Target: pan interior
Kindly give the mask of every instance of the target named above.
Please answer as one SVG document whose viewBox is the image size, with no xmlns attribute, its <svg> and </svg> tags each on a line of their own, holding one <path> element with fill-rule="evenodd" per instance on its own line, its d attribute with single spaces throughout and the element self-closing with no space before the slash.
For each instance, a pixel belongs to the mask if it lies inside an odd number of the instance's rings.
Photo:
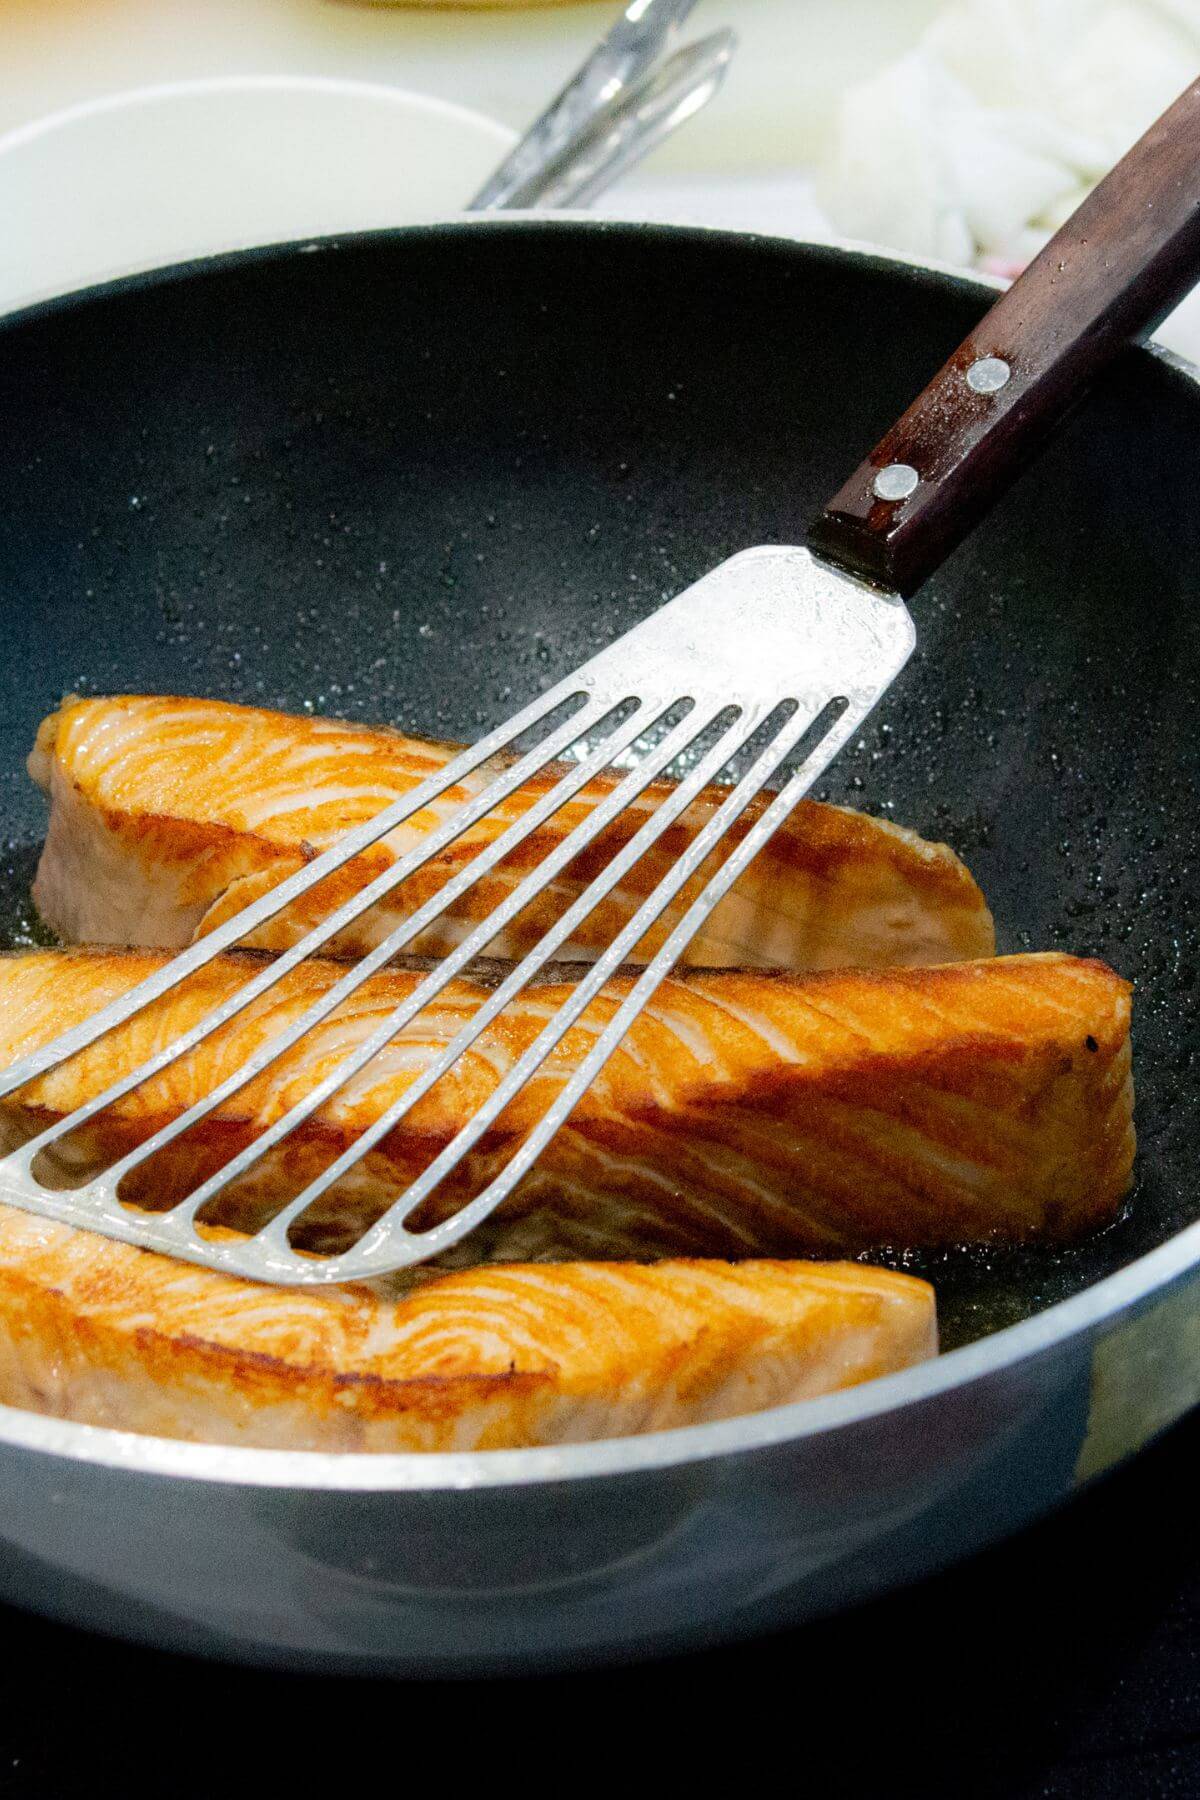
<svg viewBox="0 0 1200 1800">
<path fill-rule="evenodd" d="M 27 944 L 39 933 L 28 896 L 44 815 L 23 766 L 38 721 L 66 692 L 157 691 L 205 694 L 467 738 L 477 735 L 723 557 L 756 542 L 801 542 L 807 519 L 987 305 L 986 293 L 944 276 L 835 251 L 666 229 L 504 222 L 397 233 L 241 258 L 48 308 L 0 328 L 0 620 L 0 943 Z M 1134 352 L 915 604 L 920 648 L 878 716 L 831 773 L 821 795 L 899 820 L 960 850 L 994 906 L 1002 949 L 1059 948 L 1102 956 L 1137 983 L 1138 1187 L 1119 1225 L 1075 1250 L 903 1259 L 937 1282 L 948 1346 L 1030 1315 L 1149 1249 L 1192 1219 L 1197 1031 L 1198 685 L 1196 440 L 1200 389 L 1178 368 Z"/>
</svg>

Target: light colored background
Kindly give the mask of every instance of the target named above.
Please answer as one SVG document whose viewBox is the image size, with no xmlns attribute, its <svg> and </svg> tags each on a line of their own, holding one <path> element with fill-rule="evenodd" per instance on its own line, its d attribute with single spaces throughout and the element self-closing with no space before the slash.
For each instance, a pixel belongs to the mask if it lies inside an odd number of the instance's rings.
<svg viewBox="0 0 1200 1800">
<path fill-rule="evenodd" d="M 518 130 L 536 115 L 617 16 L 620 0 L 498 11 L 360 4 L 357 0 L 0 0 L 0 135 L 61 109 L 146 85 L 228 76 L 301 76 L 393 86 L 467 107 L 492 124 Z M 497 139 L 484 122 L 465 129 L 455 166 L 445 130 L 389 137 L 383 114 L 367 122 L 325 104 L 320 131 L 260 122 L 257 141 L 244 120 L 154 167 L 154 136 L 144 119 L 121 140 L 75 152 L 65 142 L 35 178 L 30 160 L 0 170 L 0 307 L 70 284 L 85 266 L 91 278 L 185 254 L 189 208 L 196 221 L 195 250 L 431 216 L 464 199 Z M 831 234 L 813 197 L 811 169 L 844 95 L 895 63 L 951 0 L 700 0 L 689 23 L 694 34 L 732 23 L 741 40 L 726 86 L 715 102 L 598 206 L 609 216 L 666 218 L 818 237 Z M 1151 0 L 954 0 L 976 50 L 989 32 L 1007 31 L 1010 93 L 998 140 L 956 142 L 917 103 L 893 123 L 865 96 L 873 142 L 855 204 L 843 206 L 842 231 L 867 237 L 873 209 L 894 244 L 929 250 L 901 229 L 894 202 L 901 196 L 942 208 L 954 201 L 940 186 L 948 147 L 959 154 L 958 187 L 970 198 L 995 185 L 994 142 L 1040 130 L 1056 72 L 1097 98 L 1136 91 L 1128 69 L 1150 42 Z M 159 257 L 106 255 L 104 239 L 154 188 L 164 250 Z M 231 164 L 253 140 L 265 144 L 253 189 L 237 184 L 221 243 L 217 167 Z M 1163 333 L 1173 346 L 1200 357 L 1200 302 L 1195 295 Z M 1102 12 L 1122 21 L 1097 58 L 1070 63 Z M 1170 0 L 1176 14 L 1200 35 L 1200 0 Z M 984 53 L 981 80 L 1004 71 Z"/>
<path fill-rule="evenodd" d="M 481 119 L 512 132 L 531 122 L 618 16 L 619 0 L 508 11 L 411 8 L 346 0 L 0 0 L 0 310 L 117 273 L 215 249 L 444 215 L 462 204 L 500 153 Z M 600 204 L 608 216 L 654 217 L 816 236 L 829 234 L 812 200 L 809 164 L 845 86 L 890 60 L 914 39 L 939 0 L 701 0 L 688 25 L 696 35 L 733 21 L 740 40 L 730 77 L 718 99 Z M 223 78 L 270 80 L 317 77 L 325 91 L 240 93 L 221 108 L 194 92 L 154 98 L 124 114 L 94 113 L 44 135 L 38 121 L 133 90 Z M 458 133 L 386 108 L 383 91 L 391 86 L 473 111 Z M 338 81 L 372 83 L 358 99 L 331 91 Z"/>
<path fill-rule="evenodd" d="M 399 84 L 469 105 L 519 129 L 535 115 L 621 10 L 607 1 L 506 11 L 363 5 L 350 0 L 0 0 L 0 131 L 93 93 L 188 76 L 266 72 L 340 75 Z M 735 76 L 721 100 L 664 151 L 664 167 L 711 170 L 794 167 L 809 162 L 843 87 L 894 58 L 938 9 L 939 0 L 700 0 L 691 23 L 699 34 L 732 23 L 741 37 Z"/>
</svg>

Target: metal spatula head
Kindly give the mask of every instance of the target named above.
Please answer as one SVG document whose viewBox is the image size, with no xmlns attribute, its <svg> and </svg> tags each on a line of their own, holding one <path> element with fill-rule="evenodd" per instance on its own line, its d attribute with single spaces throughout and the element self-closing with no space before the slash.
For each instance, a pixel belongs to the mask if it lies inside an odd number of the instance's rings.
<svg viewBox="0 0 1200 1800">
<path fill-rule="evenodd" d="M 276 1282 L 315 1283 L 381 1274 L 445 1251 L 490 1214 L 527 1172 L 713 908 L 878 701 L 914 647 L 912 622 L 903 604 L 838 573 L 801 548 L 761 548 L 733 557 L 403 799 L 83 1025 L 14 1065 L 0 1079 L 0 1100 L 152 1003 L 364 849 L 532 735 L 537 740 L 380 877 L 158 1054 L 0 1161 L 0 1200 L 200 1263 Z M 530 981 L 708 783 L 724 771 L 731 775 L 726 797 L 473 1118 L 352 1249 L 324 1258 L 298 1253 L 288 1238 L 293 1223 L 398 1124 Z M 218 1243 L 197 1228 L 197 1215 L 348 1082 L 665 770 L 682 763 L 687 770 L 673 791 L 406 1092 L 255 1236 Z M 632 763 L 608 794 L 338 1067 L 173 1210 L 152 1214 L 123 1203 L 118 1190 L 134 1169 L 201 1122 L 287 1052 L 598 774 Z M 85 1185 L 64 1190 L 37 1179 L 41 1156 L 211 1035 L 527 781 L 570 752 L 576 753 L 550 791 L 296 1020 L 204 1098 Z M 769 784 L 776 796 L 675 924 L 589 1052 L 499 1176 L 450 1219 L 421 1232 L 405 1223 L 487 1131 L 688 882 L 713 855 L 751 802 Z"/>
<path fill-rule="evenodd" d="M 382 874 L 177 1039 L 0 1163 L 0 1200 L 193 1261 L 283 1283 L 317 1283 L 380 1274 L 446 1251 L 498 1206 L 540 1154 L 709 913 L 886 691 L 913 648 L 913 627 L 902 601 L 938 564 L 1090 379 L 1130 336 L 1148 328 L 1189 289 L 1200 270 L 1200 187 L 1194 173 L 1200 94 L 1198 81 L 1122 162 L 970 335 L 821 515 L 811 535 L 829 561 L 801 549 L 753 549 L 726 562 L 497 731 L 83 1025 L 24 1059 L 0 1077 L 0 1100 L 129 1019 L 415 814 L 431 808 L 438 822 Z M 479 1110 L 351 1249 L 321 1259 L 296 1252 L 289 1233 L 313 1203 L 402 1121 L 700 793 L 722 771 L 730 777 L 725 797 Z M 197 1226 L 202 1209 L 334 1096 L 662 773 L 675 766 L 683 778 L 398 1099 L 255 1235 L 218 1243 Z M 121 1180 L 258 1077 L 604 770 L 623 770 L 602 799 L 408 997 L 263 1132 L 169 1212 L 148 1214 L 121 1202 Z M 573 758 L 524 812 L 303 1013 L 207 1094 L 100 1176 L 64 1192 L 38 1180 L 38 1157 L 214 1033 L 528 781 L 569 753 Z M 612 1016 L 500 1174 L 449 1218 L 422 1232 L 405 1223 L 488 1130 L 690 880 L 708 872 Z M 754 797 L 769 784 L 778 792 L 731 850 L 725 840 Z M 485 782 L 485 765 L 504 751 L 516 753 Z"/>
</svg>

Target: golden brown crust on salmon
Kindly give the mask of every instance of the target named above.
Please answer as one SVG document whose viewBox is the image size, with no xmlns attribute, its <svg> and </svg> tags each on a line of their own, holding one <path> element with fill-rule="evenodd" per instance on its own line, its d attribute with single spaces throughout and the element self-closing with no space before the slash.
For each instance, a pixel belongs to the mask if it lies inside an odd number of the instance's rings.
<svg viewBox="0 0 1200 1800">
<path fill-rule="evenodd" d="M 668 1262 L 651 1267 L 620 1264 L 508 1265 L 432 1277 L 396 1299 L 361 1286 L 316 1292 L 279 1291 L 199 1269 L 0 1206 L 0 1402 L 87 1423 L 200 1441 L 337 1451 L 434 1451 L 512 1448 L 595 1439 L 698 1423 L 828 1392 L 909 1366 L 937 1351 L 933 1292 L 924 1282 L 882 1270 L 845 1264 Z"/>
<path fill-rule="evenodd" d="M 666 981 L 551 1145 L 492 1222 L 465 1241 L 463 1253 L 477 1257 L 832 1254 L 880 1246 L 1071 1238 L 1112 1218 L 1128 1185 L 1134 1155 L 1128 985 L 1103 965 L 1052 953 L 922 969 L 822 973 L 695 971 Z M 309 1217 L 309 1244 L 326 1249 L 350 1236 L 403 1189 L 483 1102 L 565 996 L 565 987 L 535 988 L 490 1025 L 456 1066 Z M 397 1098 L 480 1005 L 484 989 L 460 979 L 221 1203 L 217 1222 L 245 1226 L 298 1189 Z M 412 991 L 417 975 L 392 969 L 377 976 L 196 1132 L 144 1170 L 129 1195 L 149 1205 L 180 1196 L 318 1081 Z M 336 964 L 304 963 L 213 1038 L 124 1100 L 94 1128 L 107 1155 L 124 1150 L 208 1091 L 337 979 Z M 176 991 L 60 1069 L 31 1084 L 0 1115 L 21 1132 L 73 1108 L 189 1026 L 261 966 L 254 957 L 219 957 Z M 0 959 L 0 1066 L 93 1012 L 163 962 L 162 954 L 46 951 Z M 454 1210 L 500 1169 L 629 991 L 629 977 L 611 983 L 429 1207 L 426 1219 Z"/>
<path fill-rule="evenodd" d="M 51 799 L 51 820 L 34 893 L 45 920 L 66 940 L 178 948 L 255 900 L 351 828 L 370 818 L 447 763 L 458 747 L 318 718 L 296 717 L 209 700 L 126 696 L 68 701 L 43 723 L 28 766 Z M 988 956 L 995 950 L 991 916 L 972 877 L 953 853 L 891 823 L 805 801 L 752 864 L 687 953 L 691 965 L 814 968 L 927 964 Z M 372 946 L 548 790 L 550 775 L 531 781 L 332 944 L 332 954 L 355 955 Z M 476 774 L 261 929 L 249 944 L 262 949 L 284 948 L 382 871 L 483 782 Z M 411 948 L 442 955 L 611 790 L 608 779 L 593 782 Z M 661 781 L 651 786 L 492 947 L 496 956 L 522 955 L 671 789 Z M 710 788 L 582 926 L 563 957 L 591 958 L 613 935 L 723 796 Z M 706 875 L 702 870 L 641 947 L 643 958 L 658 944 Z M 749 810 L 726 844 L 750 828 L 765 802 Z"/>
</svg>

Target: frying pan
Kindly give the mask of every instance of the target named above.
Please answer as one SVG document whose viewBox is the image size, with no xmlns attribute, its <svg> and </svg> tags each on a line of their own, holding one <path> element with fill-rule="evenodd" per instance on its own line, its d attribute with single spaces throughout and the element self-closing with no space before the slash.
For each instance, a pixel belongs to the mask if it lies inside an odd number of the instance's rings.
<svg viewBox="0 0 1200 1800">
<path fill-rule="evenodd" d="M 0 1409 L 0 1595 L 49 1614 L 154 1643 L 297 1667 L 446 1674 L 586 1664 L 731 1639 L 848 1605 L 1007 1534 L 1135 1450 L 1200 1397 L 1200 1228 L 1196 1198 L 1196 927 L 1200 519 L 1195 476 L 1200 393 L 1194 373 L 1164 352 L 1133 350 L 916 603 L 921 647 L 875 720 L 831 772 L 824 796 L 892 816 L 962 851 L 993 904 L 1003 950 L 1062 948 L 1102 955 L 1135 981 L 1138 1186 L 1119 1224 L 1075 1249 L 904 1258 L 938 1285 L 946 1356 L 845 1394 L 695 1429 L 569 1448 L 436 1456 L 329 1456 L 170 1443 Z M 193 692 L 467 738 L 489 726 L 722 558 L 753 542 L 796 542 L 807 518 L 987 307 L 985 285 L 872 255 L 709 232 L 510 217 L 251 252 L 117 284 L 33 309 L 0 327 L 0 842 L 0 921 L 10 946 L 37 936 L 28 894 L 44 817 L 21 766 L 38 721 L 67 690 Z"/>
</svg>

